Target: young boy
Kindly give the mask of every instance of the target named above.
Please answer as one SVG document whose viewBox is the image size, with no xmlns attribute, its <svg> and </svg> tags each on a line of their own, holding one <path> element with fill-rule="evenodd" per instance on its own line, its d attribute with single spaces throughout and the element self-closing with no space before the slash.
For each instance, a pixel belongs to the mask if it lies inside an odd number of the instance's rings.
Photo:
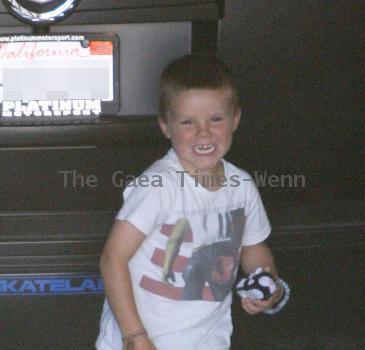
<svg viewBox="0 0 365 350">
<path fill-rule="evenodd" d="M 162 74 L 159 124 L 163 133 L 172 142 L 172 149 L 143 173 L 144 182 L 135 182 L 124 191 L 124 205 L 118 215 L 101 257 L 100 266 L 105 286 L 106 299 L 101 320 L 101 330 L 96 344 L 98 349 L 171 350 L 229 350 L 232 327 L 230 310 L 233 286 L 239 264 L 247 274 L 253 272 L 260 266 L 277 276 L 273 256 L 263 241 L 267 238 L 271 230 L 264 208 L 257 190 L 249 175 L 223 159 L 230 148 L 233 134 L 238 125 L 241 114 L 237 89 L 233 81 L 230 70 L 217 58 L 188 55 L 172 62 Z M 242 308 L 250 314 L 254 314 L 270 309 L 281 298 L 282 288 L 278 288 L 269 300 L 242 298 Z"/>
</svg>

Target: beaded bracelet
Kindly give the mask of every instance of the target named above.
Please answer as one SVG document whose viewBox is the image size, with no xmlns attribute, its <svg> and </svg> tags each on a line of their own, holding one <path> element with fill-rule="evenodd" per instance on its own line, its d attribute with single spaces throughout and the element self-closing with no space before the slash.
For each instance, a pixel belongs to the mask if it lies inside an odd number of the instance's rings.
<svg viewBox="0 0 365 350">
<path fill-rule="evenodd" d="M 122 338 L 123 344 L 125 345 L 126 349 L 126 350 L 130 347 L 128 346 L 131 345 L 133 346 L 133 343 L 135 339 L 141 336 L 147 336 L 147 331 L 143 328 L 131 333 L 128 334 Z"/>
<path fill-rule="evenodd" d="M 276 302 L 271 309 L 269 309 L 263 312 L 270 315 L 275 314 L 282 310 L 283 308 L 287 303 L 290 297 L 290 293 L 291 293 L 290 289 L 287 283 L 283 280 L 279 278 L 276 281 L 279 285 L 283 287 L 283 292 L 282 296 L 279 301 Z"/>
</svg>

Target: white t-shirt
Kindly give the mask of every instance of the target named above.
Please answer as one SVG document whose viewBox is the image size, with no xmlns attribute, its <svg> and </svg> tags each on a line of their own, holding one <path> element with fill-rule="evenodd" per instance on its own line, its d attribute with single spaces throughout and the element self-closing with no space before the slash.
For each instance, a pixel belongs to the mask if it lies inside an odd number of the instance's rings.
<svg viewBox="0 0 365 350">
<path fill-rule="evenodd" d="M 209 191 L 183 170 L 172 148 L 166 156 L 156 162 L 124 190 L 124 204 L 117 216 L 117 220 L 127 220 L 145 234 L 146 238 L 129 263 L 134 294 L 139 314 L 148 333 L 158 350 L 229 350 L 232 327 L 230 311 L 231 301 L 231 292 L 238 268 L 241 246 L 257 244 L 266 239 L 270 233 L 271 228 L 259 194 L 252 179 L 246 172 L 223 160 L 225 177 L 220 180 L 222 187 L 216 191 Z M 101 329 L 97 343 L 97 348 L 102 350 L 122 348 L 120 331 L 106 300 L 101 321 Z M 170 267 L 168 275 L 163 278 L 163 269 L 166 265 Z M 205 181 L 213 181 L 207 177 Z"/>
</svg>

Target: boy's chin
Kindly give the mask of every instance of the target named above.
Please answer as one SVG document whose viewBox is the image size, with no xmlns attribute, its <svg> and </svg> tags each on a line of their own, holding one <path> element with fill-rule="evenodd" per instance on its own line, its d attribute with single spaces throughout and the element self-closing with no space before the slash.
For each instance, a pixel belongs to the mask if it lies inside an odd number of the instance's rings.
<svg viewBox="0 0 365 350">
<path fill-rule="evenodd" d="M 193 175 L 200 174 L 216 174 L 217 170 L 219 170 L 221 166 L 221 161 L 222 157 L 219 157 L 218 154 L 206 155 L 197 155 L 193 154 L 189 158 L 181 159 L 179 160 L 186 171 Z"/>
</svg>

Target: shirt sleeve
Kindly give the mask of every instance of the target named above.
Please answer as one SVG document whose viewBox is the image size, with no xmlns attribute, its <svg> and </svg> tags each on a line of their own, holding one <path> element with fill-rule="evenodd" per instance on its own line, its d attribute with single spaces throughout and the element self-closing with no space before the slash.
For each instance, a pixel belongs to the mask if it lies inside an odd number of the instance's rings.
<svg viewBox="0 0 365 350">
<path fill-rule="evenodd" d="M 269 221 L 263 204 L 259 193 L 253 181 L 248 182 L 249 187 L 248 192 L 248 199 L 245 206 L 245 220 L 244 231 L 242 239 L 242 245 L 247 246 L 257 244 L 263 241 L 268 237 L 271 232 L 271 226 Z"/>
<path fill-rule="evenodd" d="M 161 178 L 161 182 L 154 181 L 150 175 L 149 177 L 150 181 L 139 182 L 138 178 L 132 183 L 128 185 L 123 193 L 124 204 L 115 219 L 122 220 L 126 220 L 135 226 L 140 231 L 147 236 L 151 234 L 154 228 L 166 220 L 168 213 L 167 209 L 172 205 L 171 191 L 168 182 Z"/>
</svg>

